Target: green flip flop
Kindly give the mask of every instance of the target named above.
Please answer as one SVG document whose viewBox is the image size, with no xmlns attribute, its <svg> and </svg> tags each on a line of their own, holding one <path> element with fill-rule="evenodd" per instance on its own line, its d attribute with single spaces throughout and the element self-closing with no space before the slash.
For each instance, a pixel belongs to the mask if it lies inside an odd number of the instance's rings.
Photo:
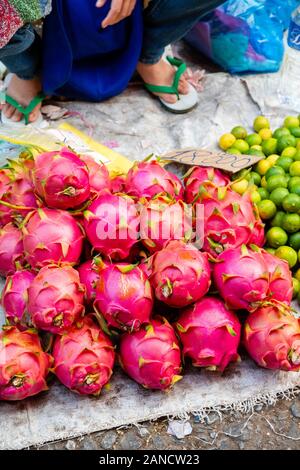
<svg viewBox="0 0 300 470">
<path fill-rule="evenodd" d="M 177 102 L 173 103 L 169 103 L 157 96 L 164 108 L 171 112 L 178 114 L 186 113 L 190 111 L 195 108 L 198 103 L 198 96 L 197 92 L 193 86 L 189 84 L 189 91 L 187 95 L 180 94 L 178 90 L 180 78 L 187 69 L 186 65 L 181 59 L 173 57 L 167 56 L 166 59 L 171 65 L 177 68 L 174 78 L 172 86 L 162 86 L 144 83 L 145 88 L 151 93 L 156 93 L 175 94 L 177 97 Z"/>
<path fill-rule="evenodd" d="M 13 98 L 2 91 L 0 98 L 1 98 L 1 102 L 5 102 L 11 105 L 19 111 L 24 117 L 21 122 L 15 122 L 5 116 L 5 115 L 2 111 L 1 117 L 2 123 L 5 125 L 17 127 L 15 126 L 19 126 L 31 124 L 29 122 L 29 117 L 30 113 L 34 110 L 36 106 L 42 102 L 46 97 L 41 93 L 34 97 L 27 107 L 24 107 Z M 41 113 L 39 117 L 33 124 L 35 125 L 39 125 L 43 119 L 42 118 Z"/>
</svg>

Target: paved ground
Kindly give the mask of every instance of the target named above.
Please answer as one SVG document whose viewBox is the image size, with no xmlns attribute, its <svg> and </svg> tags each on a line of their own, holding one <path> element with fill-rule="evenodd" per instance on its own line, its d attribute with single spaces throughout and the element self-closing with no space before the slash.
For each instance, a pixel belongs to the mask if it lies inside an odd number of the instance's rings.
<svg viewBox="0 0 300 470">
<path fill-rule="evenodd" d="M 161 419 L 153 423 L 149 422 L 136 426 L 96 433 L 74 439 L 47 444 L 39 448 L 40 450 L 57 449 L 75 450 L 79 449 L 90 450 L 119 450 L 152 449 L 163 450 L 170 449 L 185 450 L 201 449 L 210 450 L 216 449 L 223 450 L 236 449 L 247 450 L 260 449 L 258 450 L 277 449 L 295 450 L 300 448 L 300 397 L 290 400 L 279 400 L 275 406 L 256 406 L 253 414 L 227 413 L 220 415 L 212 411 L 202 423 L 197 417 L 190 417 L 189 422 L 192 428 L 192 433 L 181 440 L 167 433 L 168 425 L 168 419 Z"/>
</svg>

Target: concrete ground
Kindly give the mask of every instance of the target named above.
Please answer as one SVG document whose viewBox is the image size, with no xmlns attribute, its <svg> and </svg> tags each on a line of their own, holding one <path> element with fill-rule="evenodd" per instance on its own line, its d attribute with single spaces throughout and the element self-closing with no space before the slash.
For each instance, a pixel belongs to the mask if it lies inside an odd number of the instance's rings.
<svg viewBox="0 0 300 470">
<path fill-rule="evenodd" d="M 259 405 L 255 406 L 254 412 L 247 415 L 235 412 L 219 414 L 212 411 L 201 423 L 197 417 L 191 416 L 189 422 L 192 428 L 192 433 L 181 440 L 167 433 L 169 423 L 166 418 L 151 422 L 146 422 L 135 426 L 95 433 L 77 438 L 46 444 L 37 449 L 42 450 L 135 450 L 139 449 L 146 450 L 196 450 L 200 449 L 207 450 L 298 450 L 300 446 L 300 396 L 292 400 L 280 399 L 275 406 L 265 406 Z"/>
</svg>

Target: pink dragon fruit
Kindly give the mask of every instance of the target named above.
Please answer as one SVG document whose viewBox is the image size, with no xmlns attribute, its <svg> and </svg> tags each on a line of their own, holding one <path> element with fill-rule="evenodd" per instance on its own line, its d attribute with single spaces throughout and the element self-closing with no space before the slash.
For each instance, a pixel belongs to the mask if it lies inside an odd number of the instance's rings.
<svg viewBox="0 0 300 470">
<path fill-rule="evenodd" d="M 64 334 L 84 313 L 84 296 L 85 288 L 80 282 L 79 275 L 77 271 L 70 266 L 59 267 L 53 266 L 46 266 L 40 270 L 28 289 L 28 311 L 31 316 L 32 323 L 36 328 L 56 334 Z"/>
<path fill-rule="evenodd" d="M 152 256 L 141 261 L 139 265 L 140 270 L 142 270 L 148 280 L 152 274 Z"/>
<path fill-rule="evenodd" d="M 3 169 L 0 168 L 0 199 L 4 193 L 5 194 L 10 183 L 10 172 L 7 168 Z"/>
<path fill-rule="evenodd" d="M 79 266 L 77 269 L 78 270 L 81 283 L 85 286 L 85 294 L 87 304 L 92 304 L 96 297 L 96 286 L 99 280 L 99 270 L 106 266 L 107 264 L 99 258 L 95 257 L 94 259 L 88 260 Z"/>
<path fill-rule="evenodd" d="M 138 242 L 139 219 L 138 212 L 134 202 L 131 198 L 123 194 L 114 194 L 106 193 L 99 196 L 90 206 L 88 210 L 84 212 L 84 227 L 88 238 L 94 249 L 101 253 L 101 254 L 114 260 L 122 260 L 128 257 L 131 249 Z"/>
<path fill-rule="evenodd" d="M 9 223 L 2 228 L 0 228 L 0 275 L 5 277 L 14 273 L 18 269 L 19 269 L 25 265 L 24 252 L 23 242 L 22 237 L 22 233 L 13 223 Z"/>
<path fill-rule="evenodd" d="M 227 309 L 222 301 L 213 297 L 205 297 L 191 306 L 184 309 L 180 315 L 176 324 L 176 328 L 183 346 L 183 350 L 184 356 L 191 358 L 194 366 L 207 368 L 210 370 L 218 370 L 223 371 L 229 363 L 239 360 L 239 356 L 237 352 L 240 339 L 241 327 L 236 315 L 231 311 Z"/>
<path fill-rule="evenodd" d="M 202 298 L 208 291 L 211 283 L 210 278 L 210 268 L 206 253 L 199 252 L 192 244 L 186 244 L 182 241 L 175 240 L 168 242 L 162 250 L 153 254 L 152 265 L 152 274 L 150 278 L 150 282 L 154 290 L 156 298 L 161 301 L 172 307 L 184 307 Z"/>
<path fill-rule="evenodd" d="M 292 275 L 287 262 L 265 251 L 261 251 L 263 256 L 269 272 L 270 277 L 269 294 L 271 301 L 275 300 L 286 303 L 288 306 L 291 303 L 293 294 L 293 288 Z"/>
<path fill-rule="evenodd" d="M 142 270 L 138 267 L 125 263 L 107 265 L 99 270 L 99 280 L 96 287 L 96 300 L 94 304 L 96 310 L 102 314 L 109 327 L 114 327 L 118 329 L 132 331 L 139 330 L 142 325 L 149 322 L 153 306 L 153 297 L 150 284 Z"/>
<path fill-rule="evenodd" d="M 0 169 L 0 228 L 9 223 L 12 221 L 11 209 L 8 206 L 1 204 L 1 200 L 2 202 L 6 202 L 6 193 L 8 190 L 10 185 L 11 179 L 10 180 L 11 174 L 9 170 L 10 169 Z"/>
<path fill-rule="evenodd" d="M 142 203 L 140 211 L 140 226 L 141 240 L 145 247 L 152 253 L 156 252 L 162 249 L 167 242 L 171 240 L 179 240 L 190 241 L 193 233 L 192 224 L 192 214 L 188 214 L 188 208 L 182 200 L 177 201 L 170 199 L 168 196 L 160 195 L 149 201 L 141 200 Z"/>
<path fill-rule="evenodd" d="M 244 309 L 251 312 L 260 306 L 262 302 L 268 298 L 269 290 L 269 275 L 267 263 L 260 249 L 252 249 L 243 245 L 242 247 L 226 250 L 219 256 L 214 266 L 214 279 L 217 289 L 229 308 L 236 309 Z"/>
<path fill-rule="evenodd" d="M 296 371 L 300 370 L 300 320 L 295 318 L 289 311 L 275 306 L 267 306 L 256 310 L 254 313 L 250 314 L 244 326 L 244 344 L 250 356 L 256 363 L 262 367 L 270 369 L 278 369 L 288 371 Z"/>
<path fill-rule="evenodd" d="M 153 160 L 154 161 L 142 162 L 135 162 L 133 166 L 129 171 L 127 175 L 125 188 L 127 194 L 137 198 L 142 198 L 150 199 L 160 193 L 165 193 L 178 200 L 183 198 L 183 187 L 181 182 L 176 175 L 168 171 L 160 165 L 157 161 Z"/>
<path fill-rule="evenodd" d="M 15 325 L 21 330 L 28 329 L 31 325 L 27 310 L 28 296 L 28 289 L 35 277 L 33 273 L 27 270 L 16 271 L 13 275 L 7 277 L 5 285 L 2 294 L 2 304 L 5 314 L 7 320 L 10 325 Z"/>
<path fill-rule="evenodd" d="M 24 178 L 25 179 L 16 180 L 12 182 L 5 196 L 5 201 L 6 201 L 13 206 L 18 206 L 20 207 L 19 211 L 17 208 L 12 208 L 13 217 L 20 216 L 23 218 L 31 211 L 36 208 L 42 205 L 35 195 L 34 190 L 32 183 L 28 180 Z"/>
<path fill-rule="evenodd" d="M 109 174 L 107 167 L 103 164 L 97 163 L 94 158 L 88 155 L 81 155 L 80 158 L 85 164 L 88 170 L 89 176 L 89 181 L 91 193 L 93 195 L 97 195 L 104 190 L 110 190 L 111 186 Z"/>
<path fill-rule="evenodd" d="M 263 247 L 265 243 L 265 225 L 259 220 L 257 220 L 254 225 L 248 244 L 252 244 L 257 246 L 259 247 Z"/>
<path fill-rule="evenodd" d="M 253 231 L 256 225 L 260 220 L 251 201 L 248 192 L 241 196 L 228 188 L 220 187 L 209 192 L 206 190 L 200 195 L 198 201 L 195 205 L 197 227 L 196 232 L 198 233 L 199 229 L 204 230 L 203 250 L 213 255 L 218 254 L 229 248 L 235 248 L 254 241 L 253 236 Z"/>
<path fill-rule="evenodd" d="M 112 193 L 124 193 L 126 190 L 126 186 L 125 188 L 126 182 L 126 175 L 121 173 L 120 174 L 116 174 L 111 177 L 110 184 L 110 188 Z"/>
<path fill-rule="evenodd" d="M 3 332 L 0 333 L 0 400 L 7 400 L 12 401 L 21 400 L 39 393 L 48 389 L 46 381 L 47 375 L 52 364 L 52 357 L 44 352 L 43 352 L 38 335 L 31 330 L 20 332 L 16 327 L 5 327 Z"/>
<path fill-rule="evenodd" d="M 125 372 L 134 380 L 146 388 L 151 389 L 167 390 L 182 378 L 180 374 L 182 369 L 181 364 L 181 351 L 173 328 L 163 317 L 157 317 L 139 331 L 131 334 L 127 333 L 122 336 L 120 342 L 120 352 L 119 357 L 120 363 Z"/>
<path fill-rule="evenodd" d="M 186 174 L 184 178 L 185 188 L 185 201 L 190 204 L 194 202 L 197 198 L 203 187 L 209 192 L 211 188 L 213 189 L 224 186 L 227 186 L 230 182 L 229 178 L 221 171 L 212 167 L 205 167 L 195 166 L 190 169 Z"/>
<path fill-rule="evenodd" d="M 99 395 L 104 385 L 108 383 L 112 374 L 113 370 L 115 355 L 113 346 L 110 340 L 95 323 L 91 315 L 84 317 L 80 325 L 72 327 L 66 334 L 56 337 L 53 348 L 54 364 L 54 371 L 59 380 L 69 389 L 81 395 Z"/>
<path fill-rule="evenodd" d="M 90 194 L 89 176 L 87 168 L 84 162 L 80 160 L 79 156 L 72 152 L 67 148 L 63 148 L 59 151 L 48 152 L 38 155 L 35 160 L 35 167 L 33 173 L 33 177 L 36 193 L 44 199 L 47 205 L 52 208 L 63 209 L 68 209 L 77 207 L 84 203 L 89 198 Z"/>
<path fill-rule="evenodd" d="M 55 263 L 60 264 L 68 264 L 73 265 L 78 263 L 82 249 L 84 235 L 73 217 L 66 211 L 44 208 L 40 208 L 30 214 L 23 228 L 23 240 L 26 259 L 33 269 L 38 269 L 46 265 Z"/>
</svg>

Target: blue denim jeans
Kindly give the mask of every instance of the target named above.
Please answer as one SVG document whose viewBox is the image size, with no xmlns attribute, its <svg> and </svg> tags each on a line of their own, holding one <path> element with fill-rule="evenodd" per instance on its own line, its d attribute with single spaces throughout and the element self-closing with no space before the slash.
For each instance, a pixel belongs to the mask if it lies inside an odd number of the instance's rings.
<svg viewBox="0 0 300 470">
<path fill-rule="evenodd" d="M 158 62 L 163 54 L 166 46 L 171 43 L 184 37 L 191 28 L 204 16 L 219 5 L 225 0 L 151 0 L 149 5 L 144 12 L 144 36 L 141 56 L 140 58 L 141 62 L 152 64 Z M 11 73 L 15 73 L 19 78 L 26 79 L 31 79 L 38 74 L 41 54 L 40 39 L 34 31 L 31 25 L 26 25 L 20 28 L 7 45 L 0 50 L 0 59 Z"/>
<path fill-rule="evenodd" d="M 35 32 L 31 25 L 25 25 L 17 31 L 8 44 L 4 47 L 0 49 L 0 59 L 10 72 L 15 73 L 19 78 L 27 80 L 31 79 L 38 75 L 41 57 L 41 40 Z"/>
<path fill-rule="evenodd" d="M 166 46 L 184 37 L 192 28 L 197 22 L 211 11 L 224 2 L 226 0 L 151 0 L 149 5 L 144 12 L 144 34 L 142 50 L 140 61 L 144 63 L 154 64 L 158 62 L 163 54 Z"/>
</svg>

